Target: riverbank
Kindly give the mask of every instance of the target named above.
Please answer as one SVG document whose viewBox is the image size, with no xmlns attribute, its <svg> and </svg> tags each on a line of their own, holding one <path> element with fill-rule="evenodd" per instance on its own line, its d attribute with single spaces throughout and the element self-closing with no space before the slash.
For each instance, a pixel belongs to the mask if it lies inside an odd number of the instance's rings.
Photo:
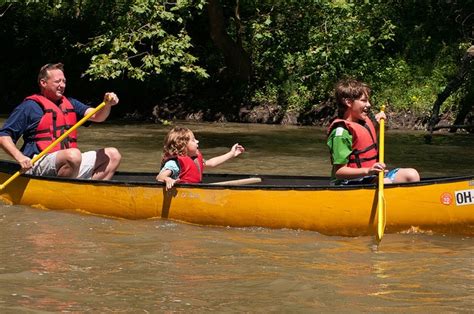
<svg viewBox="0 0 474 314">
<path fill-rule="evenodd" d="M 240 108 L 232 107 L 225 110 L 220 110 L 216 107 L 197 109 L 188 107 L 182 104 L 172 104 L 162 103 L 153 108 L 151 114 L 145 114 L 137 112 L 126 114 L 123 119 L 129 121 L 150 121 L 164 124 L 169 123 L 175 120 L 181 120 L 195 122 L 228 122 L 247 123 L 312 126 L 327 127 L 336 116 L 336 110 L 330 103 L 316 106 L 305 112 L 288 111 L 281 106 L 276 105 L 264 104 L 256 106 L 244 106 Z M 419 113 L 405 110 L 396 112 L 389 109 L 385 110 L 388 117 L 386 126 L 390 129 L 411 130 L 426 130 L 430 116 L 429 112 Z M 446 112 L 441 115 L 438 125 L 445 126 L 452 125 L 455 119 L 455 112 Z M 474 115 L 470 114 L 466 120 L 466 124 L 470 125 L 474 125 Z M 444 128 L 439 131 L 447 131 L 449 128 Z M 466 132 L 466 129 L 460 129 L 461 132 Z"/>
<path fill-rule="evenodd" d="M 194 110 L 181 104 L 161 104 L 156 106 L 149 112 L 145 113 L 138 111 L 118 115 L 113 115 L 109 121 L 135 122 L 151 122 L 159 124 L 170 124 L 175 120 L 194 122 L 219 122 L 223 123 L 227 122 L 244 123 L 267 124 L 312 126 L 324 127 L 328 126 L 336 114 L 334 109 L 330 105 L 326 105 L 319 107 L 314 107 L 309 111 L 301 113 L 285 111 L 280 106 L 272 105 L 261 105 L 253 107 L 248 106 L 228 112 L 209 109 L 204 110 L 202 109 Z M 389 110 L 386 111 L 388 117 L 386 125 L 388 129 L 407 130 L 427 130 L 427 124 L 429 120 L 429 113 L 417 113 L 409 111 L 402 111 L 394 112 Z M 440 117 L 440 121 L 437 126 L 452 126 L 455 119 L 455 113 L 451 112 L 445 112 Z M 472 112 L 466 119 L 466 125 L 474 125 L 474 115 Z M 459 128 L 457 132 L 467 132 L 474 133 L 474 129 L 469 130 L 464 128 Z M 437 130 L 439 132 L 449 132 L 449 127 L 443 127 Z M 10 115 L 3 112 L 0 118 L 5 119 Z"/>
</svg>

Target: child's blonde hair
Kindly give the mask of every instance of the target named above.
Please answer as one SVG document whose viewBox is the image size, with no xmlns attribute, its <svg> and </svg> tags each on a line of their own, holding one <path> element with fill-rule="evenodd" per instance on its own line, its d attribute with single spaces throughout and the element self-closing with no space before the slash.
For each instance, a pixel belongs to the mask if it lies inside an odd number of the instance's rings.
<svg viewBox="0 0 474 314">
<path fill-rule="evenodd" d="M 163 153 L 162 161 L 160 162 L 162 167 L 166 161 L 171 158 L 181 156 L 185 156 L 187 152 L 186 147 L 191 138 L 192 132 L 190 129 L 183 127 L 175 127 L 169 131 L 164 140 Z"/>
<path fill-rule="evenodd" d="M 370 97 L 371 90 L 370 86 L 360 81 L 350 78 L 348 79 L 343 79 L 336 83 L 334 91 L 335 91 L 335 96 L 338 112 L 338 117 L 342 118 L 347 108 L 344 100 L 355 100 L 360 98 L 364 95 Z"/>
</svg>

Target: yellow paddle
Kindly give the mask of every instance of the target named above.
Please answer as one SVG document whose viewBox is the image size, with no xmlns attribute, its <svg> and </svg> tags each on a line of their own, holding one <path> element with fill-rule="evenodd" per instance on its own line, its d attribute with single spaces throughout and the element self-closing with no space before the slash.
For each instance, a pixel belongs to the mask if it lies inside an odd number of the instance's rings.
<svg viewBox="0 0 474 314">
<path fill-rule="evenodd" d="M 95 108 L 89 113 L 68 130 L 64 133 L 47 147 L 39 154 L 34 157 L 31 161 L 32 164 L 36 163 L 40 159 L 50 151 L 54 147 L 68 136 L 72 132 L 84 123 L 92 116 L 100 110 L 105 106 L 105 102 L 103 102 Z M 0 187 L 1 192 L 5 187 L 19 176 L 21 175 L 21 171 L 17 171 L 17 172 L 4 182 Z"/>
<path fill-rule="evenodd" d="M 384 234 L 385 227 L 386 223 L 386 211 L 384 193 L 384 173 L 383 171 L 378 174 L 378 192 L 377 215 L 377 242 L 381 241 Z M 379 136 L 379 162 L 384 164 L 384 139 L 385 119 L 380 119 Z M 380 111 L 383 113 L 386 107 L 383 104 Z"/>
</svg>

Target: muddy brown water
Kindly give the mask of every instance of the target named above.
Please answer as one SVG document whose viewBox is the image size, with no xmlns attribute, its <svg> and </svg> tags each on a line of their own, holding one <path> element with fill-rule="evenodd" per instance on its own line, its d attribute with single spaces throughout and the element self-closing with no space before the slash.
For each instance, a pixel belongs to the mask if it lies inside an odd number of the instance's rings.
<svg viewBox="0 0 474 314">
<path fill-rule="evenodd" d="M 150 220 L 134 221 L 110 219 L 61 211 L 47 211 L 25 206 L 0 205 L 0 313 L 97 312 L 149 313 L 156 312 L 426 312 L 471 312 L 474 305 L 474 280 L 473 273 L 474 243 L 473 238 L 410 230 L 397 234 L 386 234 L 380 247 L 375 251 L 372 237 L 327 237 L 314 232 L 295 230 L 273 230 L 261 228 L 229 228 L 198 226 L 167 220 Z M 246 147 L 247 153 L 211 171 L 221 172 L 263 174 L 326 175 L 330 173 L 324 130 L 316 128 L 241 124 L 185 124 L 194 130 L 204 157 L 211 157 L 226 152 L 233 143 L 239 142 Z M 424 144 L 422 132 L 389 131 L 386 135 L 386 161 L 391 165 L 416 167 L 423 176 L 474 174 L 473 155 L 474 137 L 470 135 L 435 135 L 432 146 Z M 116 146 L 123 155 L 121 170 L 157 171 L 164 135 L 169 127 L 147 124 L 116 124 L 110 123 L 81 128 L 79 145 L 83 150 L 105 146 Z"/>
</svg>

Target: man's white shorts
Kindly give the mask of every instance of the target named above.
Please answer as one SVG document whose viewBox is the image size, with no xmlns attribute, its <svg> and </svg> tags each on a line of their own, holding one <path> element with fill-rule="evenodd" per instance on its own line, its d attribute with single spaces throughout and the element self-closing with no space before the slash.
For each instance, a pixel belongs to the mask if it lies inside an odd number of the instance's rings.
<svg viewBox="0 0 474 314">
<path fill-rule="evenodd" d="M 32 168 L 25 173 L 27 174 L 39 176 L 57 176 L 56 163 L 56 157 L 58 152 L 54 152 L 43 157 L 38 161 L 34 164 Z M 90 151 L 82 153 L 82 160 L 79 172 L 78 178 L 85 179 L 91 179 L 94 172 L 97 155 L 97 151 Z"/>
</svg>

